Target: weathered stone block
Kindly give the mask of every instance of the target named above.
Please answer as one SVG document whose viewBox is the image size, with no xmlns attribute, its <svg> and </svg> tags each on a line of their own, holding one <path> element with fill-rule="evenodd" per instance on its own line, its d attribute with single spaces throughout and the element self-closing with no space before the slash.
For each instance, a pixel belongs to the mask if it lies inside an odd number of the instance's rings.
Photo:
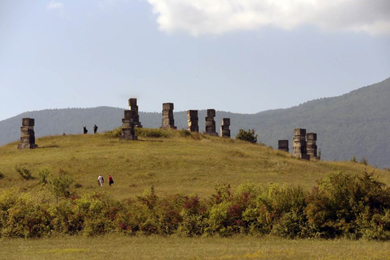
<svg viewBox="0 0 390 260">
<path fill-rule="evenodd" d="M 195 119 L 195 117 L 197 121 L 198 119 L 198 110 L 188 110 L 187 113 L 187 117 L 190 121 L 190 119 Z"/>
<path fill-rule="evenodd" d="M 133 107 L 137 106 L 137 98 L 130 98 L 128 101 L 129 107 Z"/>
<path fill-rule="evenodd" d="M 133 120 L 138 118 L 138 114 L 137 111 L 127 110 L 124 111 L 124 117 L 127 119 L 131 119 L 129 118 L 133 119 Z"/>
<path fill-rule="evenodd" d="M 215 109 L 207 109 L 207 117 L 215 117 L 216 116 L 216 112 Z"/>
<path fill-rule="evenodd" d="M 35 124 L 35 120 L 32 118 L 23 118 L 22 121 L 22 126 L 32 126 L 32 128 Z"/>
<path fill-rule="evenodd" d="M 310 140 L 312 140 L 316 141 L 317 139 L 317 134 L 315 133 L 307 133 L 307 138 L 308 142 Z"/>
<path fill-rule="evenodd" d="M 174 104 L 172 103 L 163 103 L 163 110 L 174 110 Z"/>
<path fill-rule="evenodd" d="M 223 118 L 222 121 L 222 125 L 226 126 L 230 126 L 230 118 Z"/>
<path fill-rule="evenodd" d="M 301 128 L 298 128 L 294 129 L 294 136 L 306 136 L 306 129 Z"/>
</svg>

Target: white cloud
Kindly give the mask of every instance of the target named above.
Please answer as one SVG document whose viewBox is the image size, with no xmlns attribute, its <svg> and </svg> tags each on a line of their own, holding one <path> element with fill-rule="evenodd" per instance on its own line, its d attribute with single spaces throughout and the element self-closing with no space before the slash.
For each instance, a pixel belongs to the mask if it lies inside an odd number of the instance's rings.
<svg viewBox="0 0 390 260">
<path fill-rule="evenodd" d="M 47 11 L 48 10 L 62 10 L 64 8 L 64 4 L 62 2 L 52 1 L 46 6 Z"/>
<path fill-rule="evenodd" d="M 372 35 L 385 34 L 390 34 L 390 0 L 147 0 L 153 8 L 153 12 L 157 15 L 157 20 L 160 30 L 167 32 L 185 31 L 194 36 L 205 34 L 221 34 L 232 31 L 253 30 L 268 26 L 291 30 L 303 25 L 314 25 L 324 30 L 337 31 L 352 31 L 368 33 Z"/>
</svg>

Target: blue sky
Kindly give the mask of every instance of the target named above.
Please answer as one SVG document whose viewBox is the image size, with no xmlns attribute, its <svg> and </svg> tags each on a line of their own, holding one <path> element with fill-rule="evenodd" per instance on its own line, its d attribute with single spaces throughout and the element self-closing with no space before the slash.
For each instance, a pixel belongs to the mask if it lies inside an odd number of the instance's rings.
<svg viewBox="0 0 390 260">
<path fill-rule="evenodd" d="M 220 110 L 242 113 L 254 113 L 270 109 L 286 108 L 317 98 L 340 95 L 355 89 L 390 78 L 390 2 L 386 0 L 278 0 L 95 0 L 72 1 L 68 0 L 0 0 L 0 121 L 26 111 L 56 108 L 105 106 L 126 107 L 128 98 L 137 96 L 140 111 L 161 111 L 162 102 L 174 102 L 176 111 L 213 108 Z"/>
</svg>

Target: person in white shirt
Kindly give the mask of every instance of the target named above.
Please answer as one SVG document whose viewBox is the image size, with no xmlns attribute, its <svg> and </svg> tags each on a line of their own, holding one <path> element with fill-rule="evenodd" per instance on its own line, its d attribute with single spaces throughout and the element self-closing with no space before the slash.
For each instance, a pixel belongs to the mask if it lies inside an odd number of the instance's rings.
<svg viewBox="0 0 390 260">
<path fill-rule="evenodd" d="M 99 175 L 98 180 L 99 185 L 102 186 L 103 186 L 104 180 L 103 176 L 101 175 Z"/>
</svg>

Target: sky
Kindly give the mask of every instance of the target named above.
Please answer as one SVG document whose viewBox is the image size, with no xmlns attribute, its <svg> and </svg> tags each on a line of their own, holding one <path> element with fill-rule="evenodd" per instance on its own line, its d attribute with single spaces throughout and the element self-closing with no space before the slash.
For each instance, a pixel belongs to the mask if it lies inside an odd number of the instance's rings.
<svg viewBox="0 0 390 260">
<path fill-rule="evenodd" d="M 174 102 L 176 111 L 213 108 L 219 110 L 240 113 L 255 113 L 271 109 L 288 108 L 314 99 L 341 95 L 358 88 L 382 81 L 390 76 L 390 0 L 153 0 L 0 0 L 0 121 L 27 111 L 60 108 L 80 108 L 106 106 L 126 108 L 129 97 L 138 98 L 139 111 L 161 112 L 163 102 Z"/>
</svg>

